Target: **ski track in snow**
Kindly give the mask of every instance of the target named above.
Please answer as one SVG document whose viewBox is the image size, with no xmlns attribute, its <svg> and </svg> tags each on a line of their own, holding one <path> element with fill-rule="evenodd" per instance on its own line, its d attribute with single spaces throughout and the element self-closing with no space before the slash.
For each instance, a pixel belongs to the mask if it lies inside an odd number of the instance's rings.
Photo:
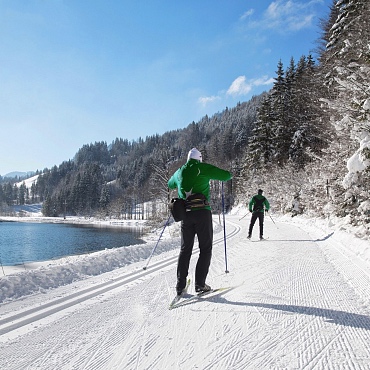
<svg viewBox="0 0 370 370">
<path fill-rule="evenodd" d="M 175 293 L 177 249 L 154 257 L 148 269 L 143 271 L 143 263 L 138 263 L 107 273 L 89 278 L 90 284 L 86 287 L 86 281 L 55 289 L 1 305 L 0 324 L 0 368 L 10 370 L 33 369 L 97 370 L 118 369 L 213 369 L 370 369 L 370 272 L 328 235 L 320 235 L 320 230 L 309 232 L 287 222 L 279 222 L 275 225 L 267 219 L 264 224 L 270 240 L 252 243 L 246 240 L 248 220 L 238 221 L 237 216 L 226 216 L 228 273 L 225 273 L 224 241 L 222 232 L 215 234 L 214 251 L 208 281 L 212 287 L 235 287 L 196 300 L 170 311 L 168 306 Z M 189 271 L 192 282 L 198 250 L 196 244 Z M 188 293 L 194 293 L 192 285 Z"/>
</svg>

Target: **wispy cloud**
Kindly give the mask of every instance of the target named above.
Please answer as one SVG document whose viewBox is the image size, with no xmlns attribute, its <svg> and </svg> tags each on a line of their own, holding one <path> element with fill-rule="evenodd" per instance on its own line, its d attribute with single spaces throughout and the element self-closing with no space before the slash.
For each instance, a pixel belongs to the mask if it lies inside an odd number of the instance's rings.
<svg viewBox="0 0 370 370">
<path fill-rule="evenodd" d="M 245 96 L 252 92 L 255 87 L 262 86 L 266 86 L 271 85 L 274 81 L 274 79 L 267 76 L 263 76 L 256 79 L 252 79 L 248 80 L 245 76 L 239 76 L 232 82 L 230 86 L 226 91 L 221 92 L 217 95 L 207 97 L 207 96 L 200 97 L 197 102 L 203 107 L 209 106 L 211 104 L 224 99 L 227 97 L 232 97 Z"/>
<path fill-rule="evenodd" d="M 248 18 L 249 17 L 254 14 L 255 10 L 253 9 L 251 9 L 247 11 L 240 17 L 240 20 L 244 20 Z"/>
<path fill-rule="evenodd" d="M 231 85 L 227 91 L 227 95 L 238 96 L 246 95 L 252 91 L 253 87 L 258 86 L 265 85 L 269 85 L 273 83 L 273 78 L 269 78 L 266 76 L 257 79 L 253 79 L 248 81 L 246 77 L 244 76 L 239 76 L 233 81 Z"/>
<path fill-rule="evenodd" d="M 221 99 L 221 97 L 219 96 L 212 96 L 208 97 L 200 97 L 198 100 L 199 103 L 204 107 L 208 105 L 209 104 Z"/>
<path fill-rule="evenodd" d="M 227 94 L 235 96 L 236 95 L 247 95 L 252 89 L 252 84 L 248 83 L 245 76 L 239 76 L 239 77 L 235 79 L 227 91 Z"/>
<path fill-rule="evenodd" d="M 270 3 L 270 4 L 259 20 L 250 20 L 249 25 L 254 28 L 261 28 L 272 29 L 283 32 L 292 31 L 297 31 L 312 26 L 316 15 L 314 7 L 315 4 L 322 3 L 323 0 L 314 0 L 307 2 L 288 0 L 277 0 Z M 249 21 L 248 17 L 243 15 L 240 20 Z M 244 14 L 247 14 L 251 11 L 248 11 Z"/>
</svg>

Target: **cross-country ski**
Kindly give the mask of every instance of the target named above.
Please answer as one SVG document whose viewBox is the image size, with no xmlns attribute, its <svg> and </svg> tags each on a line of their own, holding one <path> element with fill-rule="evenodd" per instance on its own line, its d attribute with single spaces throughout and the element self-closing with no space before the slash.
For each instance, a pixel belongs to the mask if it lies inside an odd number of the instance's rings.
<svg viewBox="0 0 370 370">
<path fill-rule="evenodd" d="M 260 238 L 255 238 L 257 239 L 251 238 L 248 239 L 247 237 L 247 240 L 253 242 L 263 242 L 269 240 L 269 237 L 263 237 L 262 239 Z"/>
<path fill-rule="evenodd" d="M 170 310 L 182 306 L 192 303 L 192 302 L 200 299 L 206 297 L 211 297 L 215 295 L 213 294 L 217 294 L 233 289 L 230 287 L 225 287 L 223 288 L 218 288 L 212 289 L 208 291 L 194 294 L 190 295 L 189 294 L 178 297 L 177 301 L 172 301 L 169 308 Z"/>
<path fill-rule="evenodd" d="M 185 295 L 186 295 L 188 289 L 190 285 L 191 280 L 189 279 L 188 278 L 186 285 L 186 286 L 180 295 L 176 295 L 171 302 L 169 306 L 169 309 L 172 309 L 180 300 Z"/>
</svg>

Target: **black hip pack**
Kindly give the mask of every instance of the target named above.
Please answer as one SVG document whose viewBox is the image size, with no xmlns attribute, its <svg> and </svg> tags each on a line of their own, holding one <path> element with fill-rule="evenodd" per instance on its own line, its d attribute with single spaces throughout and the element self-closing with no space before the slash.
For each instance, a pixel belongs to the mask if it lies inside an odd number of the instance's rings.
<svg viewBox="0 0 370 370">
<path fill-rule="evenodd" d="M 173 198 L 169 204 L 169 208 L 171 213 L 173 217 L 176 222 L 181 221 L 185 218 L 186 208 L 186 202 L 184 199 L 178 198 Z"/>
<path fill-rule="evenodd" d="M 203 194 L 199 193 L 200 194 L 194 194 L 190 196 L 185 200 L 180 198 L 173 198 L 170 203 L 169 206 L 170 211 L 173 217 L 176 222 L 181 221 L 185 218 L 186 211 L 187 212 L 197 208 L 202 208 L 209 205 L 209 204 L 206 198 Z"/>
</svg>

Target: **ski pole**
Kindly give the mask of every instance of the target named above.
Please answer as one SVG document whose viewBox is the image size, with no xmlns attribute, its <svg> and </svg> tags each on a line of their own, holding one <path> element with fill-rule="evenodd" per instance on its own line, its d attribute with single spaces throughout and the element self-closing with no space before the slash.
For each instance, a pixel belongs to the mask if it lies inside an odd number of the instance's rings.
<svg viewBox="0 0 370 370">
<path fill-rule="evenodd" d="M 239 221 L 246 217 L 248 214 L 249 213 L 245 214 L 241 219 L 240 217 Z"/>
<path fill-rule="evenodd" d="M 270 214 L 269 215 L 272 221 L 275 225 L 277 228 L 278 228 L 275 222 Z"/>
<path fill-rule="evenodd" d="M 2 269 L 4 277 L 5 275 L 4 268 L 2 262 L 1 258 L 0 257 L 0 262 Z"/>
<path fill-rule="evenodd" d="M 164 226 L 160 235 L 157 242 L 150 255 L 148 258 L 146 265 L 143 268 L 143 270 L 146 270 L 153 255 L 158 245 L 164 231 L 169 222 L 171 215 L 171 213 L 165 225 Z"/>
<path fill-rule="evenodd" d="M 225 219 L 224 201 L 224 189 L 223 182 L 221 182 L 222 194 L 222 203 L 223 221 L 224 241 L 225 260 L 225 273 L 229 273 L 227 265 L 227 255 L 226 240 L 226 236 Z"/>
</svg>

